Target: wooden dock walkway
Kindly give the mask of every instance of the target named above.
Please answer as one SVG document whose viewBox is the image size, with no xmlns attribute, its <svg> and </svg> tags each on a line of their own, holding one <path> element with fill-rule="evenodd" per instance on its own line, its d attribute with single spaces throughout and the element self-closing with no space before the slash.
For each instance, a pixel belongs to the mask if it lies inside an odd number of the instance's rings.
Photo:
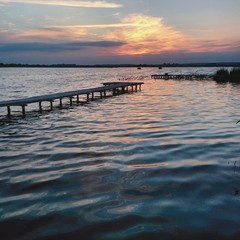
<svg viewBox="0 0 240 240">
<path fill-rule="evenodd" d="M 39 108 L 39 112 L 43 113 L 42 102 L 50 102 L 50 110 L 53 110 L 53 103 L 55 100 L 59 100 L 59 106 L 62 107 L 63 105 L 63 98 L 68 98 L 70 101 L 70 105 L 74 104 L 73 103 L 73 98 L 76 97 L 76 103 L 79 104 L 80 102 L 80 96 L 84 95 L 86 98 L 86 103 L 97 98 L 102 98 L 130 92 L 141 90 L 141 86 L 145 82 L 107 82 L 102 84 L 104 86 L 94 88 L 79 90 L 58 93 L 38 96 L 19 99 L 4 101 L 0 101 L 0 107 L 7 107 L 7 117 L 11 119 L 11 107 L 16 106 L 20 106 L 22 109 L 22 115 L 24 119 L 26 115 L 26 106 L 33 103 L 38 103 Z"/>
<path fill-rule="evenodd" d="M 169 74 L 165 73 L 167 74 L 163 74 L 157 75 L 158 74 L 152 75 L 151 74 L 151 78 L 154 79 L 161 79 L 168 80 L 172 79 L 177 80 L 202 80 L 211 79 L 212 77 L 212 75 L 204 74 Z"/>
</svg>

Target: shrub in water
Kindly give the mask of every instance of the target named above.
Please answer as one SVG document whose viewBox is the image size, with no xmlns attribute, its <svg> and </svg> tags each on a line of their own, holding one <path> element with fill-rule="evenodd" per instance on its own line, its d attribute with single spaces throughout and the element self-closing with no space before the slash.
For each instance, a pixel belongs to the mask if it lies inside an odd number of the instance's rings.
<svg viewBox="0 0 240 240">
<path fill-rule="evenodd" d="M 229 81 L 232 82 L 236 82 L 240 83 L 240 67 L 236 67 L 238 68 L 233 68 L 230 72 L 230 74 L 229 79 L 230 77 Z"/>
<path fill-rule="evenodd" d="M 229 74 L 228 70 L 224 69 L 221 69 L 219 70 L 214 74 L 213 79 L 218 82 L 228 82 L 229 80 Z"/>
</svg>

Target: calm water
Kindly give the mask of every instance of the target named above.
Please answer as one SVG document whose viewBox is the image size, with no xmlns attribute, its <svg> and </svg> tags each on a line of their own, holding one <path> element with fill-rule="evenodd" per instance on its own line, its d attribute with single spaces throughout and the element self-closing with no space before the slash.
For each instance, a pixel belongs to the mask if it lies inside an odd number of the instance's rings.
<svg viewBox="0 0 240 240">
<path fill-rule="evenodd" d="M 26 120 L 16 117 L 12 122 L 0 125 L 0 239 L 30 240 L 35 239 L 47 240 L 71 239 L 97 240 L 126 239 L 240 239 L 240 125 L 235 125 L 239 119 L 240 85 L 223 85 L 210 81 L 175 81 L 151 80 L 149 75 L 163 72 L 186 73 L 211 73 L 216 70 L 212 68 L 146 69 L 120 69 L 0 69 L 0 101 L 4 100 L 56 92 L 99 86 L 101 82 L 127 78 L 131 81 L 145 81 L 142 92 L 123 95 L 96 101 L 80 106 L 66 107 L 58 110 L 56 102 L 54 111 L 40 115 L 29 107 Z M 1 114 L 5 114 L 7 109 L 1 109 Z"/>
</svg>

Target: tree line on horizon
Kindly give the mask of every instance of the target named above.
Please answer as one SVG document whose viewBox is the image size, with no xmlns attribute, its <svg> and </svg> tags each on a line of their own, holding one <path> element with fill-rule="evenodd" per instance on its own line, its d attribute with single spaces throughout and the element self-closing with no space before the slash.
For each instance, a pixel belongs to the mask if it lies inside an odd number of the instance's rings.
<svg viewBox="0 0 240 240">
<path fill-rule="evenodd" d="M 89 65 L 69 64 L 31 64 L 11 63 L 0 63 L 0 67 L 37 67 L 42 68 L 40 67 L 59 68 L 106 68 L 127 67 L 240 67 L 240 62 L 230 62 L 226 63 L 222 62 L 224 63 L 182 63 L 184 64 L 177 63 L 173 63 L 153 64 L 95 64 Z"/>
</svg>

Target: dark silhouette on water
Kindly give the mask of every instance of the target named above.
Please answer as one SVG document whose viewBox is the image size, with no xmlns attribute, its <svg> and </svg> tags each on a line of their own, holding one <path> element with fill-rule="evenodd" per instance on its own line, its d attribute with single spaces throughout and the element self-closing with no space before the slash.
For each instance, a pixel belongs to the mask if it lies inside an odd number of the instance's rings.
<svg viewBox="0 0 240 240">
<path fill-rule="evenodd" d="M 240 67 L 236 67 L 229 71 L 228 70 L 223 68 L 219 70 L 214 74 L 213 78 L 216 82 L 223 83 L 229 83 L 227 82 L 234 83 L 240 83 Z"/>
</svg>

